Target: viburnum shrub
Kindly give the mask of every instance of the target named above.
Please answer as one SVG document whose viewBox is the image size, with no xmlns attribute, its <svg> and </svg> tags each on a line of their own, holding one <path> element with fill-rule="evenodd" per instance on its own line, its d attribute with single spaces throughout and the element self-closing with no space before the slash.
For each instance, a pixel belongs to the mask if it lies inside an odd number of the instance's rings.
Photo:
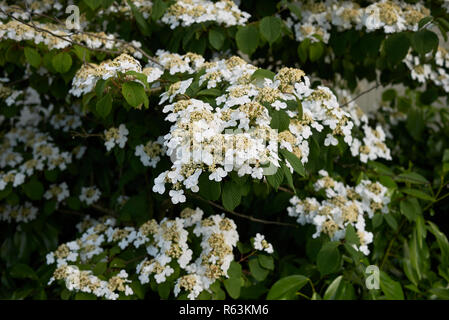
<svg viewBox="0 0 449 320">
<path fill-rule="evenodd" d="M 0 299 L 449 299 L 449 253 L 447 213 L 449 189 L 449 53 L 444 47 L 449 29 L 449 1 L 303 1 L 113 0 L 49 1 L 2 1 L 0 7 Z M 372 99 L 361 98 L 370 92 Z"/>
</svg>

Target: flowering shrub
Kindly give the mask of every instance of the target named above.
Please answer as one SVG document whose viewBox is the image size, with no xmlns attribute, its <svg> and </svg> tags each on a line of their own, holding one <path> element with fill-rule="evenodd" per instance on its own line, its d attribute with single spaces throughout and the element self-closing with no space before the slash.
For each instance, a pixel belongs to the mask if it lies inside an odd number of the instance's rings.
<svg viewBox="0 0 449 320">
<path fill-rule="evenodd" d="M 311 1 L 105 0 L 57 1 L 5 1 L 0 4 L 0 263 L 0 298 L 65 299 L 449 299 L 449 226 L 443 217 L 448 205 L 449 139 L 447 100 L 449 89 L 449 55 L 443 44 L 449 30 L 448 1 Z M 367 104 L 361 97 L 370 92 L 379 96 Z"/>
</svg>

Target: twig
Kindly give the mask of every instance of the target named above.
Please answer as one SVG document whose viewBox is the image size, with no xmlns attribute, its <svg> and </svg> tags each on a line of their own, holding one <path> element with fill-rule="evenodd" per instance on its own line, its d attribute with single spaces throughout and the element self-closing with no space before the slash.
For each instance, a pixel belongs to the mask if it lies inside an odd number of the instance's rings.
<svg viewBox="0 0 449 320">
<path fill-rule="evenodd" d="M 138 51 L 143 55 L 150 61 L 162 67 L 164 66 L 159 62 L 153 57 L 152 57 L 142 49 L 124 40 L 120 39 L 109 39 L 90 32 L 78 30 L 72 33 L 66 35 L 69 36 L 76 34 L 85 34 L 96 38 L 101 40 L 121 43 L 125 45 L 133 48 Z M 48 32 L 50 34 L 59 38 L 61 38 L 73 44 L 81 45 L 82 46 L 94 50 L 100 50 L 104 52 L 114 52 L 109 50 L 105 51 L 107 49 L 94 49 L 70 40 L 70 41 L 58 35 L 56 35 L 47 30 L 36 27 L 34 24 L 30 25 L 24 21 L 16 18 L 6 13 L 2 10 L 6 14 L 10 17 L 18 21 L 34 28 L 40 31 Z M 62 21 L 58 19 L 50 17 L 44 14 L 38 14 L 38 15 L 51 19 L 61 25 L 63 25 Z M 115 53 L 120 53 L 119 51 Z M 31 19 L 30 17 L 30 21 L 32 21 Z M 31 18 L 31 12 L 30 15 Z"/>
<path fill-rule="evenodd" d="M 373 90 L 374 90 L 380 86 L 380 83 L 378 82 L 376 82 L 376 85 L 362 92 L 355 97 L 349 101 L 339 106 L 342 107 L 343 107 L 356 100 L 367 93 L 368 93 Z"/>
<path fill-rule="evenodd" d="M 390 251 L 394 242 L 399 234 L 401 229 L 402 229 L 403 225 L 405 224 L 406 220 L 404 219 L 393 237 L 390 241 L 388 246 L 381 263 L 380 268 L 381 269 L 382 269 L 390 253 Z"/>
<path fill-rule="evenodd" d="M 77 45 L 86 48 L 90 50 L 102 52 L 110 54 L 119 54 L 122 52 L 118 51 L 115 51 L 106 49 L 96 48 L 92 48 L 88 46 L 65 37 L 54 33 L 49 30 L 41 28 L 37 26 L 31 21 L 31 23 L 29 23 L 19 18 L 17 18 L 9 14 L 2 9 L 0 9 L 1 13 L 2 12 L 9 17 L 15 20 L 36 30 L 39 31 L 47 33 L 54 37 L 61 39 L 74 45 Z M 67 37 L 71 34 L 66 34 Z M 109 40 L 112 41 L 116 41 L 114 40 Z"/>
<path fill-rule="evenodd" d="M 65 209 L 57 209 L 57 211 L 65 214 L 70 214 L 80 216 L 84 216 L 84 214 L 80 212 L 76 211 L 69 210 Z"/>
<path fill-rule="evenodd" d="M 290 194 L 295 195 L 295 192 L 287 188 L 285 188 L 280 186 L 279 185 L 278 190 L 283 191 Z"/>
<path fill-rule="evenodd" d="M 250 216 L 239 213 L 232 210 L 229 210 L 218 204 L 212 201 L 203 198 L 195 194 L 189 193 L 190 195 L 211 205 L 212 206 L 236 216 L 252 221 L 265 224 L 270 224 L 298 228 L 298 226 L 297 225 L 283 222 L 272 221 L 260 219 Z"/>
<path fill-rule="evenodd" d="M 117 216 L 117 213 L 114 211 L 110 209 L 104 208 L 99 205 L 95 204 L 92 204 L 91 207 L 96 210 L 103 213 L 114 216 Z"/>
</svg>

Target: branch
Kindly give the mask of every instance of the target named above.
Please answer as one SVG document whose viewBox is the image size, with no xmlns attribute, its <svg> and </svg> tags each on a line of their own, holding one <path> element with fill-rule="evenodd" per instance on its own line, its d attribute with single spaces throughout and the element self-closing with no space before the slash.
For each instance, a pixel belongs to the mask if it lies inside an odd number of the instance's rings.
<svg viewBox="0 0 449 320">
<path fill-rule="evenodd" d="M 379 84 L 376 80 L 376 85 L 362 92 L 354 98 L 347 102 L 339 106 L 342 107 L 346 106 L 350 103 L 353 102 L 362 96 L 368 93 L 373 90 L 374 90 L 380 86 L 380 82 Z"/>
<path fill-rule="evenodd" d="M 144 50 L 124 40 L 120 39 L 109 39 L 90 32 L 78 30 L 72 33 L 66 34 L 67 37 L 76 34 L 84 34 L 102 40 L 121 43 L 125 45 L 133 48 L 138 51 L 143 55 L 150 61 L 162 67 L 163 65 L 144 51 Z M 48 30 L 37 27 L 33 23 L 29 24 L 23 20 L 14 17 L 10 15 L 1 9 L 0 10 L 11 18 L 16 20 L 35 29 L 39 31 L 46 32 L 56 37 L 60 38 L 73 44 L 79 45 L 86 48 L 103 52 L 117 54 L 121 52 L 117 52 L 105 49 L 97 49 L 91 48 L 87 46 L 65 38 L 63 36 L 57 35 Z M 39 15 L 51 19 L 56 22 L 62 26 L 63 24 L 59 19 L 53 18 L 43 14 L 37 14 Z M 31 17 L 31 12 L 29 12 L 29 13 Z M 33 21 L 30 19 L 31 23 Z"/>
<path fill-rule="evenodd" d="M 63 36 L 56 34 L 49 30 L 41 28 L 35 25 L 34 24 L 32 20 L 31 19 L 31 23 L 29 23 L 19 18 L 17 18 L 4 11 L 3 9 L 0 9 L 0 11 L 9 17 L 38 31 L 47 33 L 54 37 L 61 39 L 72 44 L 73 45 L 77 45 L 86 48 L 90 50 L 102 52 L 110 54 L 119 54 L 123 52 L 119 51 L 115 51 L 106 49 L 96 48 L 92 48 L 88 46 L 78 42 L 76 42 L 67 37 L 72 34 L 66 34 L 66 36 Z M 108 39 L 110 41 L 117 41 L 117 39 L 112 40 Z M 129 45 L 133 47 L 133 45 L 129 44 Z"/>
<path fill-rule="evenodd" d="M 239 213 L 232 210 L 228 210 L 222 206 L 212 201 L 208 200 L 205 199 L 195 194 L 189 193 L 190 195 L 211 205 L 212 206 L 236 216 L 252 221 L 260 223 L 267 224 L 277 225 L 298 228 L 298 226 L 297 225 L 283 222 L 272 221 L 260 219 L 250 216 Z"/>
<path fill-rule="evenodd" d="M 92 204 L 91 207 L 96 210 L 103 213 L 114 216 L 117 216 L 117 213 L 114 211 L 110 209 L 104 208 L 99 205 L 95 204 Z"/>
</svg>

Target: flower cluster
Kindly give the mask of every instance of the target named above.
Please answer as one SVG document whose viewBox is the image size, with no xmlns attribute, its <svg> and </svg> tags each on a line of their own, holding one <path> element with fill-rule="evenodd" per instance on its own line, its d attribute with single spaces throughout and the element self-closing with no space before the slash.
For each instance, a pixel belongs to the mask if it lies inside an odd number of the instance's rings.
<svg viewBox="0 0 449 320">
<path fill-rule="evenodd" d="M 359 133 L 360 139 L 354 133 L 351 149 L 352 156 L 359 157 L 361 162 L 366 163 L 370 160 L 374 160 L 378 158 L 389 160 L 392 160 L 390 150 L 385 143 L 386 137 L 383 126 L 381 126 L 378 122 L 375 129 L 369 125 L 369 118 L 370 114 L 365 114 L 356 102 L 352 100 L 348 90 L 339 89 L 337 91 L 340 103 L 345 106 L 342 108 L 347 111 L 351 116 L 351 118 L 355 125 L 364 131 Z"/>
<path fill-rule="evenodd" d="M 404 60 L 404 62 L 411 72 L 411 78 L 421 83 L 425 83 L 429 80 L 433 82 L 437 86 L 441 87 L 445 92 L 449 92 L 449 54 L 447 50 L 441 47 L 439 47 L 435 55 L 434 63 L 430 62 L 431 60 L 427 59 L 432 56 L 432 52 L 427 53 L 425 59 L 429 61 L 429 62 L 423 62 L 419 57 L 414 55 L 410 52 L 407 55 Z"/>
<path fill-rule="evenodd" d="M 104 131 L 105 140 L 105 144 L 107 151 L 109 151 L 117 145 L 118 146 L 123 149 L 127 141 L 127 137 L 129 133 L 129 132 L 125 125 L 124 124 L 120 124 L 118 128 L 114 127 L 109 128 L 109 129 Z"/>
<path fill-rule="evenodd" d="M 256 236 L 253 241 L 253 245 L 254 249 L 261 251 L 264 251 L 270 254 L 274 252 L 272 244 L 268 243 L 265 239 L 265 236 L 259 233 L 257 233 Z"/>
<path fill-rule="evenodd" d="M 363 180 L 355 187 L 348 186 L 340 182 L 335 180 L 325 171 L 321 169 L 320 174 L 321 178 L 316 181 L 314 188 L 316 192 L 324 190 L 326 199 L 320 202 L 316 198 L 308 197 L 301 199 L 296 196 L 290 199 L 291 206 L 287 208 L 289 216 L 295 217 L 300 225 L 311 224 L 316 227 L 316 231 L 313 237 L 316 238 L 322 233 L 327 235 L 333 240 L 339 240 L 345 237 L 347 225 L 352 225 L 357 232 L 360 242 L 358 249 L 366 255 L 369 254 L 368 244 L 372 243 L 373 235 L 371 232 L 365 230 L 365 221 L 366 215 L 369 219 L 373 218 L 375 212 L 387 213 L 390 200 L 388 189 L 379 183 L 368 180 Z"/>
<path fill-rule="evenodd" d="M 165 149 L 163 145 L 163 137 L 159 137 L 156 141 L 149 140 L 145 145 L 141 144 L 136 146 L 135 151 L 135 156 L 140 157 L 140 160 L 144 166 L 148 166 L 154 168 L 155 168 L 158 163 L 161 159 L 161 158 L 165 153 Z"/>
<path fill-rule="evenodd" d="M 94 186 L 90 186 L 92 187 L 82 187 L 80 196 L 79 197 L 80 201 L 84 202 L 86 205 L 90 205 L 98 201 L 101 195 L 101 191 L 97 188 Z"/>
<path fill-rule="evenodd" d="M 54 143 L 49 135 L 40 131 L 38 126 L 45 118 L 48 114 L 47 110 L 40 107 L 30 107 L 26 106 L 21 109 L 20 115 L 11 119 L 11 129 L 2 136 L 0 147 L 0 190 L 4 190 L 9 184 L 14 188 L 24 183 L 27 176 L 31 177 L 36 171 L 51 170 L 58 168 L 60 170 L 65 170 L 72 161 L 72 153 L 66 151 L 62 151 Z"/>
<path fill-rule="evenodd" d="M 346 30 L 354 28 L 357 30 L 364 28 L 367 32 L 372 32 L 378 30 L 382 30 L 386 33 L 394 33 L 409 30 L 414 31 L 418 31 L 418 22 L 423 18 L 430 15 L 430 10 L 425 7 L 420 3 L 410 4 L 404 1 L 393 1 L 387 0 L 377 1 L 365 7 L 361 7 L 356 2 L 335 0 L 328 0 L 320 2 L 310 1 L 297 3 L 301 14 L 298 24 L 291 21 L 288 24 L 293 24 L 297 41 L 302 41 L 305 39 L 311 39 L 311 41 L 319 41 L 328 42 L 331 28 L 335 27 L 340 31 Z M 293 19 L 299 19 L 294 14 Z"/>
<path fill-rule="evenodd" d="M 186 27 L 196 23 L 200 23 L 210 21 L 223 25 L 227 27 L 237 25 L 244 25 L 250 16 L 248 13 L 241 11 L 233 1 L 229 0 L 221 0 L 214 2 L 207 0 L 178 0 L 169 7 L 161 19 L 161 22 L 169 25 L 171 29 L 173 29 L 180 25 Z"/>
<path fill-rule="evenodd" d="M 14 20 L 5 23 L 0 22 L 0 40 L 5 40 L 10 39 L 16 41 L 32 41 L 36 44 L 42 43 L 50 49 L 63 49 L 72 46 L 73 43 L 79 43 L 92 49 L 103 49 L 110 50 L 117 49 L 132 54 L 137 58 L 142 58 L 142 53 L 134 48 L 141 48 L 141 43 L 132 40 L 131 45 L 116 40 L 118 39 L 113 35 L 102 32 L 94 33 L 78 33 L 74 34 L 69 30 L 57 25 L 34 22 L 34 28 L 18 21 Z"/>
<path fill-rule="evenodd" d="M 35 219 L 37 216 L 38 208 L 34 207 L 30 202 L 25 202 L 24 205 L 14 205 L 5 204 L 7 205 L 0 204 L 0 221 L 5 221 L 9 223 L 13 221 L 17 223 L 21 222 L 25 223 Z"/>
<path fill-rule="evenodd" d="M 116 77 L 127 72 L 132 71 L 146 74 L 148 77 L 148 83 L 157 80 L 162 73 L 159 69 L 153 68 L 146 68 L 142 70 L 142 68 L 138 60 L 135 59 L 127 54 L 122 54 L 112 60 L 108 60 L 102 61 L 99 65 L 93 64 L 84 64 L 77 72 L 72 81 L 72 87 L 69 92 L 74 96 L 78 97 L 90 92 L 95 88 L 97 81 L 101 79 L 105 80 Z M 127 76 L 127 79 L 135 78 L 132 76 Z"/>
<path fill-rule="evenodd" d="M 174 55 L 163 52 L 158 57 L 168 69 L 176 66 L 176 72 L 192 73 L 196 70 L 200 74 L 198 85 L 210 88 L 224 87 L 223 94 L 217 97 L 213 103 L 186 97 L 185 93 L 193 81 L 193 77 L 173 84 L 161 96 L 161 105 L 168 100 L 169 104 L 164 106 L 163 112 L 167 114 L 166 120 L 173 123 L 169 133 L 164 136 L 164 146 L 173 163 L 171 170 L 163 172 L 156 178 L 153 191 L 164 194 L 166 182 L 172 185 L 170 193 L 173 203 L 185 202 L 184 189 L 190 189 L 193 193 L 198 191 L 198 179 L 202 173 L 207 173 L 209 179 L 219 182 L 233 170 L 240 176 L 248 175 L 256 179 L 262 179 L 280 167 L 278 148 L 285 149 L 293 153 L 304 163 L 308 162 L 309 148 L 309 140 L 314 133 L 326 133 L 324 147 L 339 145 L 339 136 L 351 148 L 353 156 L 360 156 L 361 161 L 365 162 L 369 159 L 383 158 L 390 159 L 389 151 L 383 142 L 385 137 L 381 128 L 372 129 L 365 123 L 360 134 L 362 141 L 357 138 L 353 139 L 354 123 L 350 112 L 352 105 L 341 109 L 335 95 L 327 87 L 319 86 L 315 89 L 310 88 L 310 82 L 302 70 L 282 67 L 272 80 L 265 78 L 255 82 L 253 76 L 257 68 L 236 57 L 209 62 L 203 62 L 198 58 L 193 64 L 191 57 Z M 272 115 L 276 112 L 285 112 L 288 123 L 287 130 L 279 132 L 271 127 Z M 302 114 L 298 112 L 297 106 L 300 101 Z M 293 173 L 292 165 L 286 160 L 286 164 Z"/>
<path fill-rule="evenodd" d="M 133 294 L 132 289 L 128 287 L 127 273 L 122 269 L 118 275 L 112 266 L 111 277 L 107 280 L 101 280 L 89 270 L 80 271 L 77 264 L 88 264 L 91 260 L 100 255 L 107 261 L 108 247 L 116 245 L 123 251 L 130 246 L 137 248 L 144 246 L 148 255 L 136 266 L 136 273 L 140 282 L 144 284 L 149 282 L 151 276 L 157 284 L 166 282 L 173 274 L 175 268 L 181 271 L 181 275 L 174 282 L 174 293 L 176 297 L 182 290 L 188 292 L 188 298 L 195 299 L 203 290 L 207 290 L 218 279 L 228 276 L 227 272 L 231 263 L 234 259 L 233 250 L 239 238 L 235 224 L 232 220 L 221 215 L 213 215 L 203 219 L 203 211 L 199 208 L 194 209 L 186 208 L 181 213 L 181 217 L 171 220 L 164 218 L 159 224 L 154 220 L 147 221 L 137 229 L 131 227 L 117 228 L 115 218 L 104 217 L 98 221 L 87 216 L 77 227 L 82 234 L 78 239 L 59 246 L 57 250 L 47 255 L 47 264 L 56 264 L 56 268 L 49 284 L 56 280 L 63 279 L 68 290 L 92 293 L 99 297 L 110 299 L 117 299 L 120 293 Z M 195 252 L 190 248 L 188 239 L 193 237 L 200 239 L 201 252 Z M 262 239 L 260 243 L 254 244 L 269 252 L 273 252 L 272 246 Z M 260 238 L 259 234 L 256 239 Z"/>
<path fill-rule="evenodd" d="M 61 245 L 53 252 L 48 253 L 46 257 L 47 264 L 52 264 L 56 263 L 56 268 L 48 284 L 52 284 L 56 280 L 63 280 L 66 287 L 69 291 L 91 293 L 99 297 L 114 300 L 118 298 L 120 293 L 127 295 L 132 295 L 133 291 L 129 286 L 128 274 L 123 269 L 118 272 L 114 271 L 107 281 L 101 279 L 90 270 L 80 270 L 75 262 L 86 263 L 94 256 L 104 252 L 100 245 L 106 240 L 104 231 L 115 225 L 115 220 L 111 218 L 106 218 L 99 222 L 88 217 L 85 221 L 85 232 L 79 239 Z M 87 228 L 87 224 L 93 225 Z"/>
</svg>

